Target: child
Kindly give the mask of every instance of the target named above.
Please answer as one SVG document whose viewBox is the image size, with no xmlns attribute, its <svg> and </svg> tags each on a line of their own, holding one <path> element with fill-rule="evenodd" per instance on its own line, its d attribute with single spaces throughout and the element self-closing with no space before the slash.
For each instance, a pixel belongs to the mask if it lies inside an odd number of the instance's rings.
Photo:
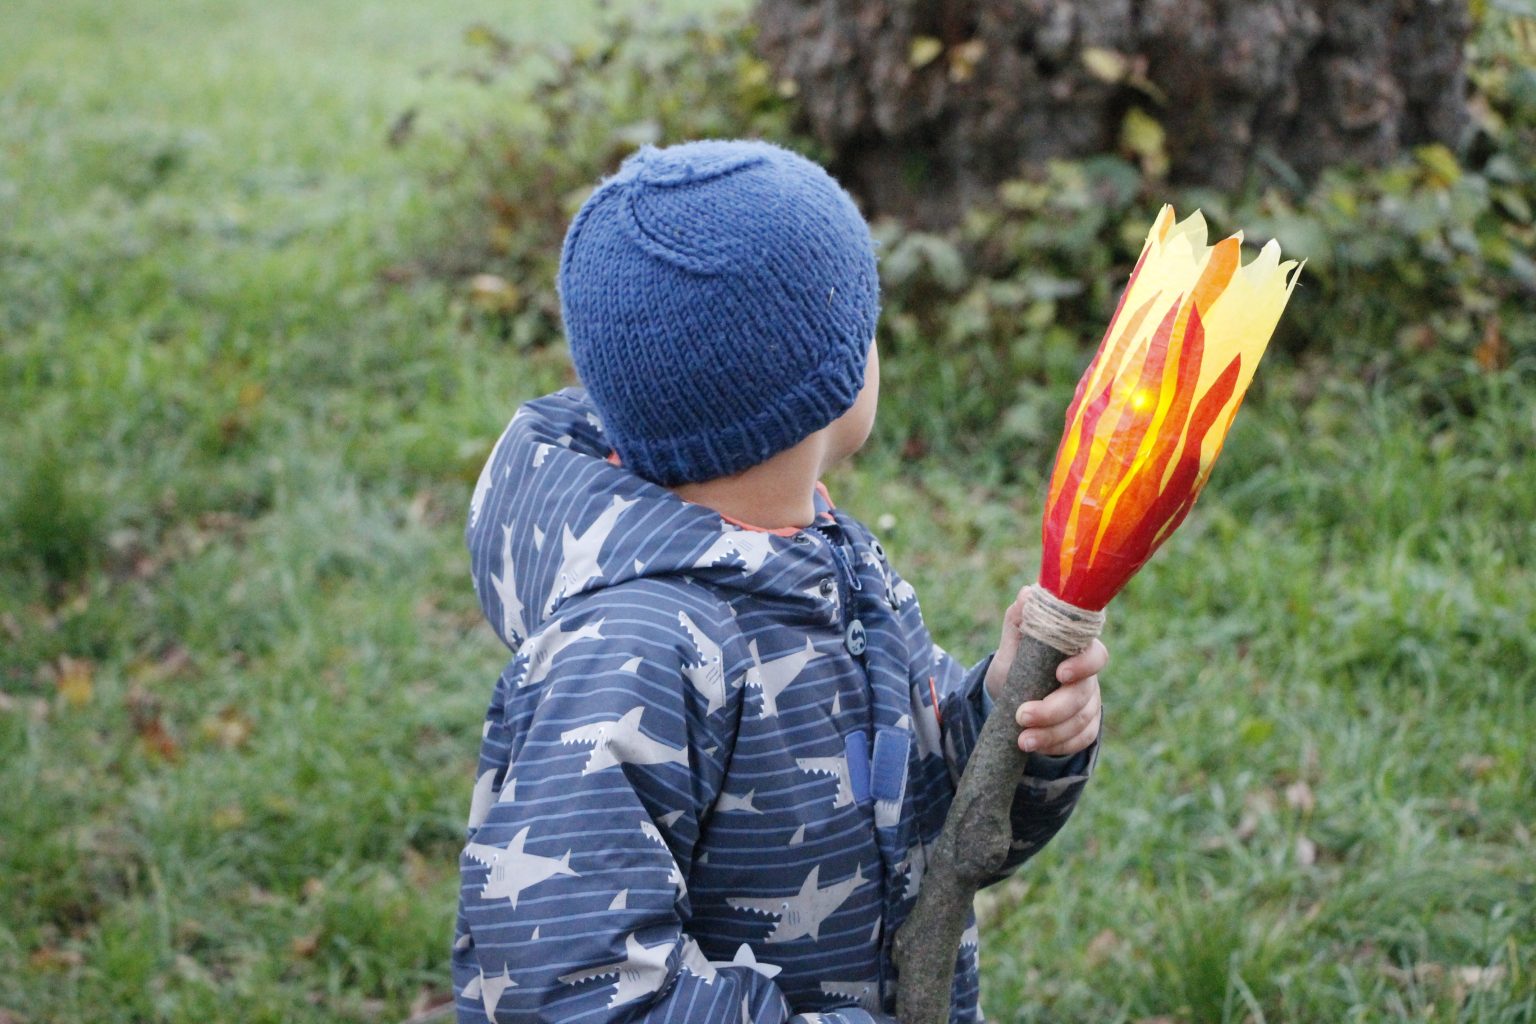
<svg viewBox="0 0 1536 1024">
<path fill-rule="evenodd" d="M 709 1024 L 893 1021 L 892 937 L 911 907 L 960 773 L 1017 646 L 1017 607 L 1009 609 L 998 654 L 967 670 L 931 642 L 911 586 L 895 574 L 869 530 L 833 504 L 818 477 L 866 441 L 878 394 L 876 263 L 868 229 L 850 198 L 818 165 L 763 142 L 709 141 L 637 152 L 584 203 L 566 236 L 558 280 L 566 331 L 583 385 L 524 404 L 499 441 L 475 489 L 466 532 L 479 599 L 490 622 L 514 654 L 494 688 L 472 800 L 453 959 L 459 1021 L 634 1021 Z M 1033 751 L 1013 804 L 1015 868 L 1050 839 L 1069 816 L 1096 758 L 1102 645 L 1063 664 L 1061 690 L 1019 710 L 1022 748 Z M 961 950 L 953 996 L 953 1021 L 979 1020 L 974 930 Z"/>
</svg>

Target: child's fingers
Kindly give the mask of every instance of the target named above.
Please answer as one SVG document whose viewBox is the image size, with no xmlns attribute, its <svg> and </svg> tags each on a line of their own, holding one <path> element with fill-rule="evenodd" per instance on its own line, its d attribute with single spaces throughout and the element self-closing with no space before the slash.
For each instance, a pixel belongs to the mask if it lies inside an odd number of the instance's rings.
<svg viewBox="0 0 1536 1024">
<path fill-rule="evenodd" d="M 1022 731 L 1019 738 L 1020 749 L 1045 753 L 1057 753 L 1085 732 L 1091 731 L 1100 714 L 1101 704 L 1097 687 L 1082 687 L 1088 694 L 1088 699 L 1075 708 L 1070 715 L 1043 720 L 1043 724 L 1029 726 Z M 1076 688 L 1072 688 L 1061 692 L 1072 693 Z M 1023 713 L 1027 705 L 1020 708 Z"/>
<path fill-rule="evenodd" d="M 1073 737 L 1067 740 L 1042 749 L 1038 752 L 1053 756 L 1061 756 L 1075 754 L 1091 745 L 1098 736 L 1101 727 L 1102 717 L 1102 709 Z"/>
<path fill-rule="evenodd" d="M 1078 683 L 1061 687 L 1040 700 L 1023 702 L 1016 711 L 1016 723 L 1022 728 L 1035 728 L 1053 726 L 1069 719 L 1098 697 L 1099 689 L 1097 678 L 1091 677 Z"/>
<path fill-rule="evenodd" d="M 1109 661 L 1109 654 L 1102 642 L 1095 638 L 1087 650 L 1063 661 L 1058 668 L 1056 675 L 1059 683 L 1068 683 L 1096 675 L 1106 667 Z"/>
</svg>

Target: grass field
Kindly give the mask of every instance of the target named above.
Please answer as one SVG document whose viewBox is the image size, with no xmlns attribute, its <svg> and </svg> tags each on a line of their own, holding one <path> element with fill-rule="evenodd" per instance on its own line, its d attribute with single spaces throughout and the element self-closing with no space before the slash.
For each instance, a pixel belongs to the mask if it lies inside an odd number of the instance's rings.
<svg viewBox="0 0 1536 1024">
<path fill-rule="evenodd" d="M 572 37 L 588 22 L 592 4 L 171 1 L 137 5 L 11 0 L 0 33 L 0 732 L 0 1022 L 395 1021 L 443 997 L 462 828 L 481 715 L 502 656 L 476 610 L 459 538 L 473 475 L 515 404 L 570 378 L 560 350 L 516 350 L 477 327 L 461 281 L 428 273 L 465 198 L 435 183 L 454 125 L 518 111 L 450 77 L 464 26 L 481 17 L 512 36 Z M 1091 791 L 1061 839 L 985 902 L 985 1004 L 996 1021 L 1536 1021 L 1536 404 L 1515 380 L 1489 376 L 1478 417 L 1429 419 L 1400 395 L 1274 361 L 1240 418 L 1210 489 L 1185 529 L 1111 610 L 1106 747 Z M 979 657 L 1006 597 L 1034 568 L 1043 453 L 1007 491 L 987 465 L 934 454 L 914 464 L 879 444 L 829 483 L 838 502 L 869 519 L 892 516 L 886 547 L 922 595 L 930 624 L 947 647 Z M 388 143 L 408 109 L 417 110 L 409 146 Z"/>
</svg>

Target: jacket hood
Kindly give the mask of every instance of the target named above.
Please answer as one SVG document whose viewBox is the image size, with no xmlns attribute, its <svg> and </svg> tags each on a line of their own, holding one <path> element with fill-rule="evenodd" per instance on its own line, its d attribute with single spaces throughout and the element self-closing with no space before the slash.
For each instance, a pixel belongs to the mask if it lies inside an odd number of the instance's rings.
<svg viewBox="0 0 1536 1024">
<path fill-rule="evenodd" d="M 473 492 L 466 530 L 472 573 L 483 612 L 498 636 L 513 651 L 573 597 L 642 577 L 684 576 L 813 604 L 817 571 L 806 545 L 796 544 L 797 529 L 767 530 L 731 522 L 709 508 L 689 502 L 619 465 L 584 389 L 570 388 L 521 405 L 492 451 Z M 818 520 L 831 521 L 831 503 L 819 486 L 815 497 Z"/>
</svg>

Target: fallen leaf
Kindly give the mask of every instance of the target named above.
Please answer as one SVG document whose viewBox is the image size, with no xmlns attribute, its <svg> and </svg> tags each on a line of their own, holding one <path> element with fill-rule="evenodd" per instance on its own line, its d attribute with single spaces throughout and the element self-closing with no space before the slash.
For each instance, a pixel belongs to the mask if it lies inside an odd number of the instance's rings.
<svg viewBox="0 0 1536 1024">
<path fill-rule="evenodd" d="M 1452 971 L 1452 976 L 1456 990 L 1456 1002 L 1461 1002 L 1468 993 L 1488 990 L 1496 987 L 1504 981 L 1507 969 L 1502 965 L 1482 966 L 1474 965 L 1456 966 Z"/>
<path fill-rule="evenodd" d="M 1097 966 L 1110 958 L 1122 947 L 1123 943 L 1117 934 L 1111 929 L 1105 928 L 1098 933 L 1088 944 L 1085 951 L 1085 960 L 1089 966 Z"/>
<path fill-rule="evenodd" d="M 1479 366 L 1486 372 L 1495 372 L 1505 369 L 1509 363 L 1509 348 L 1502 334 L 1499 316 L 1491 315 L 1485 325 L 1481 341 L 1474 351 L 1474 356 Z"/>
<path fill-rule="evenodd" d="M 318 950 L 320 942 L 320 937 L 318 933 L 309 933 L 292 938 L 290 945 L 290 951 L 295 958 L 306 959 L 313 957 Z"/>
<path fill-rule="evenodd" d="M 307 901 L 316 899 L 325 893 L 325 884 L 319 877 L 311 877 L 306 879 L 301 888 L 303 895 Z"/>
<path fill-rule="evenodd" d="M 180 745 L 165 725 L 163 719 L 157 715 L 138 724 L 137 728 L 138 734 L 146 749 L 150 754 L 165 761 L 174 763 L 180 760 Z"/>
<path fill-rule="evenodd" d="M 205 739 L 218 745 L 226 750 L 234 750 L 244 747 L 254 731 L 254 723 L 237 706 L 229 705 L 223 708 L 215 715 L 205 717 L 200 724 L 200 731 Z"/>
<path fill-rule="evenodd" d="M 1492 773 L 1499 763 L 1493 755 L 1479 755 L 1469 754 L 1462 757 L 1457 764 L 1460 770 L 1476 779 L 1481 779 Z"/>
<path fill-rule="evenodd" d="M 408 1010 L 412 1018 L 419 1018 L 440 1007 L 450 1005 L 454 1002 L 452 991 L 446 989 L 424 988 L 419 989 Z"/>
<path fill-rule="evenodd" d="M 35 970 L 44 971 L 63 971 L 80 967 L 83 962 L 83 956 L 78 950 L 64 949 L 54 946 L 44 946 L 32 952 L 28 958 L 28 965 Z"/>
<path fill-rule="evenodd" d="M 1303 814 L 1310 814 L 1315 808 L 1315 798 L 1312 790 L 1306 782 L 1298 781 L 1287 786 L 1284 793 L 1287 804 L 1292 808 L 1299 811 Z"/>
<path fill-rule="evenodd" d="M 507 312 L 515 308 L 521 295 L 515 285 L 498 275 L 487 273 L 473 275 L 469 283 L 471 301 L 478 307 L 489 312 Z"/>
<path fill-rule="evenodd" d="M 228 831 L 242 827 L 247 822 L 247 816 L 242 806 L 238 804 L 229 804 L 216 809 L 212 814 L 210 823 L 215 830 L 222 831 Z"/>
<path fill-rule="evenodd" d="M 57 691 L 70 707 L 81 708 L 90 702 L 94 693 L 92 663 L 85 659 L 78 659 L 62 654 L 57 661 Z"/>
<path fill-rule="evenodd" d="M 1295 856 L 1298 863 L 1303 866 L 1310 866 L 1316 863 L 1318 851 L 1316 843 L 1304 835 L 1298 835 L 1295 844 Z"/>
</svg>

